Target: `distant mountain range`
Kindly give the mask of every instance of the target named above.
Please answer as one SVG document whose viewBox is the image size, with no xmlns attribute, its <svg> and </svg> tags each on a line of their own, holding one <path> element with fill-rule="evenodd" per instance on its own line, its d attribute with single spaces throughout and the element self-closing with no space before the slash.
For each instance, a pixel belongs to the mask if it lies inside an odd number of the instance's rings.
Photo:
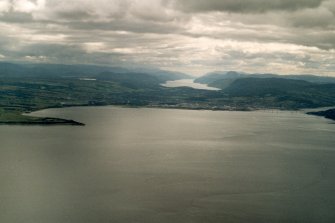
<svg viewBox="0 0 335 223">
<path fill-rule="evenodd" d="M 100 78 L 106 79 L 107 78 L 115 78 L 119 80 L 122 78 L 128 79 L 133 78 L 139 81 L 141 76 L 145 79 L 149 77 L 150 81 L 161 83 L 168 81 L 182 79 L 188 79 L 193 77 L 184 73 L 168 71 L 158 69 L 134 68 L 112 67 L 105 66 L 87 65 L 74 65 L 52 64 L 17 64 L 5 62 L 0 62 L 0 77 L 13 77 L 13 78 L 22 76 L 26 78 L 29 77 L 43 77 L 50 78 L 54 77 L 79 78 L 97 79 Z"/>
<path fill-rule="evenodd" d="M 195 80 L 195 82 L 206 84 L 212 87 L 220 88 L 230 98 L 243 98 L 243 100 L 250 100 L 249 103 L 261 107 L 267 105 L 266 107 L 317 107 L 321 104 L 325 105 L 327 104 L 331 105 L 334 104 L 335 92 L 335 78 L 331 77 L 308 75 L 287 75 L 265 74 L 249 74 L 240 72 L 231 71 L 227 72 L 216 72 L 210 73 Z"/>
<path fill-rule="evenodd" d="M 196 79 L 195 82 L 204 84 L 208 84 L 209 86 L 218 88 L 223 89 L 227 88 L 230 84 L 232 84 L 235 80 L 245 78 L 268 78 L 266 79 L 273 78 L 281 79 L 294 80 L 307 81 L 313 83 L 335 83 L 335 77 L 331 77 L 312 75 L 286 75 L 270 74 L 264 73 L 266 74 L 255 73 L 251 74 L 251 73 L 238 72 L 234 71 L 229 71 L 225 72 L 215 72 L 209 73 L 201 77 Z M 287 82 L 291 84 L 293 83 L 291 82 Z"/>
<path fill-rule="evenodd" d="M 187 79 L 193 78 L 186 74 L 155 69 L 108 67 L 89 65 L 30 64 L 17 64 L 0 62 L 0 124 L 9 122 L 16 123 L 23 121 L 29 123 L 36 120 L 28 119 L 20 114 L 44 108 L 85 105 L 118 105 L 194 109 L 233 110 L 276 109 L 294 110 L 298 109 L 335 106 L 335 78 L 309 75 L 293 75 L 283 76 L 272 74 L 249 74 L 231 71 L 227 72 L 215 72 L 196 79 L 196 82 L 204 83 L 223 90 L 214 91 L 195 89 L 188 87 L 167 88 L 160 84 L 170 80 Z M 60 120 L 53 120 L 53 124 Z"/>
</svg>

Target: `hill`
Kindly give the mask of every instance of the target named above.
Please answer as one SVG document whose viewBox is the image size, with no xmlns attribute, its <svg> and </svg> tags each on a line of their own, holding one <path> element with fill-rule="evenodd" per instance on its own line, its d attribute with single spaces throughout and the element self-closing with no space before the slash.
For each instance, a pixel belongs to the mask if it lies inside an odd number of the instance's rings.
<svg viewBox="0 0 335 223">
<path fill-rule="evenodd" d="M 301 80 L 295 80 L 279 78 L 242 78 L 234 81 L 227 87 L 224 90 L 231 98 L 242 97 L 250 101 L 250 103 L 260 107 L 265 105 L 269 107 L 285 108 L 289 107 L 295 109 L 302 108 L 326 106 L 334 104 L 335 88 L 335 84 L 330 83 L 326 84 L 314 83 Z"/>
<path fill-rule="evenodd" d="M 228 86 L 223 90 L 231 95 L 238 96 L 258 96 L 273 95 L 290 94 L 298 92 L 305 92 L 316 85 L 307 81 L 297 80 L 293 80 L 278 78 L 258 78 L 250 77 L 248 78 L 244 78 L 235 80 Z"/>
<path fill-rule="evenodd" d="M 230 85 L 233 82 L 238 79 L 245 78 L 279 78 L 293 80 L 301 80 L 310 82 L 315 83 L 335 83 L 335 77 L 329 77 L 313 75 L 288 75 L 266 74 L 268 73 L 262 74 L 256 73 L 252 74 L 240 72 L 233 71 L 229 71 L 227 72 L 215 72 L 209 73 L 203 76 L 196 79 L 195 82 L 200 83 L 207 84 L 212 87 L 221 88 L 219 89 L 224 89 Z"/>
<path fill-rule="evenodd" d="M 327 109 L 329 110 L 322 111 L 312 112 L 308 112 L 307 114 L 319 116 L 326 117 L 324 118 L 335 120 L 335 109 Z"/>
<path fill-rule="evenodd" d="M 58 77 L 75 78 L 87 78 L 92 79 L 96 78 L 102 74 L 123 74 L 127 75 L 140 74 L 144 74 L 149 75 L 155 78 L 161 83 L 171 80 L 186 79 L 191 77 L 189 75 L 178 72 L 166 71 L 158 69 L 132 68 L 113 67 L 90 65 L 75 65 L 53 64 L 17 64 L 4 62 L 0 62 L 0 77 L 28 77 L 51 78 Z"/>
<path fill-rule="evenodd" d="M 139 106 L 169 108 L 196 109 L 227 110 L 285 109 L 290 110 L 331 106 L 335 106 L 335 83 L 319 83 L 274 77 L 266 78 L 247 77 L 234 79 L 221 91 L 213 91 L 194 89 L 188 87 L 168 88 L 160 85 L 168 78 L 175 78 L 183 76 L 179 74 L 169 77 L 169 72 L 163 71 L 159 74 L 146 73 L 142 70 L 134 71 L 121 68 L 106 68 L 97 66 L 63 65 L 28 65 L 5 63 L 0 63 L 0 87 L 0 123 L 7 124 L 16 124 L 20 123 L 29 124 L 74 124 L 72 120 L 40 119 L 35 119 L 20 114 L 50 107 L 112 105 Z M 234 77 L 239 74 L 231 73 L 226 76 Z"/>
</svg>

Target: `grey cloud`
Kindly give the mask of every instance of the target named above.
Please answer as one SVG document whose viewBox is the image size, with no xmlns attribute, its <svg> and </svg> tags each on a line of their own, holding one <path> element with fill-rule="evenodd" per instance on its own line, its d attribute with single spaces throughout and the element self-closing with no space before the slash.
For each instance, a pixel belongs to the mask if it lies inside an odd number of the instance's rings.
<svg viewBox="0 0 335 223">
<path fill-rule="evenodd" d="M 257 13 L 275 10 L 285 10 L 292 11 L 305 8 L 316 8 L 321 4 L 323 0 L 205 0 L 174 0 L 175 6 L 186 12 L 199 12 L 216 11 L 220 11 L 238 13 Z"/>
<path fill-rule="evenodd" d="M 218 47 L 215 49 L 219 52 L 224 53 L 225 56 L 222 57 L 222 59 L 239 60 L 253 60 L 262 61 L 265 63 L 269 61 L 299 61 L 303 60 L 306 62 L 310 61 L 311 58 L 304 55 L 298 55 L 293 53 L 283 52 L 272 53 L 262 52 L 252 52 L 242 51 L 231 49 L 227 49 Z M 267 64 L 263 64 L 264 66 Z"/>
<path fill-rule="evenodd" d="M 227 67 L 228 64 L 230 67 L 238 67 L 240 70 L 256 72 L 264 72 L 279 73 L 282 71 L 280 65 L 282 68 L 289 67 L 294 68 L 300 70 L 306 70 L 300 72 L 313 72 L 320 71 L 320 66 L 325 62 L 330 62 L 328 61 L 319 61 L 311 57 L 312 56 L 285 52 L 279 52 L 275 54 L 263 52 L 263 53 L 258 52 L 254 53 L 226 49 L 220 48 L 215 49 L 225 55 L 221 58 L 223 66 Z M 290 72 L 294 73 L 295 69 Z M 220 62 L 216 64 L 219 66 Z"/>
<path fill-rule="evenodd" d="M 291 23 L 294 27 L 318 28 L 327 29 L 334 29 L 335 25 L 335 1 L 325 1 L 319 8 L 313 9 L 306 9 L 295 12 L 287 15 L 287 18 Z"/>
<path fill-rule="evenodd" d="M 332 31 L 320 31 L 318 32 L 308 33 L 304 35 L 304 33 L 301 33 L 302 36 L 295 36 L 296 42 L 307 46 L 314 46 L 319 48 L 322 49 L 328 50 L 335 49 L 335 33 Z"/>
<path fill-rule="evenodd" d="M 68 20 L 72 21 L 72 20 L 76 21 L 87 20 L 94 17 L 87 11 L 76 10 L 72 10 L 74 11 L 60 11 L 56 12 L 57 17 L 61 18 L 63 20 Z"/>
<path fill-rule="evenodd" d="M 80 19 L 84 21 L 110 21 L 116 19 L 122 19 L 128 17 L 140 18 L 144 20 L 167 21 L 171 20 L 170 15 L 168 15 L 160 0 L 144 0 L 140 1 L 128 0 L 98 0 L 92 1 L 86 0 L 78 1 L 56 0 L 48 0 L 46 6 L 47 10 L 43 13 L 37 13 L 35 18 L 43 19 L 47 19 L 51 17 L 55 20 L 78 20 Z"/>
<path fill-rule="evenodd" d="M 91 64 L 114 65 L 119 65 L 123 63 L 120 59 L 121 59 L 123 55 L 116 53 L 105 53 L 101 52 L 91 53 L 87 53 L 81 46 L 75 45 L 48 44 L 47 44 L 33 44 L 23 47 L 18 51 L 6 51 L 6 57 L 14 61 L 44 62 L 52 63 L 69 64 Z"/>
<path fill-rule="evenodd" d="M 6 12 L 2 14 L 0 14 L 0 21 L 4 22 L 13 23 L 24 23 L 33 22 L 33 18 L 31 14 L 30 13 L 16 12 Z"/>
<path fill-rule="evenodd" d="M 110 30 L 117 31 L 125 31 L 137 33 L 158 33 L 162 34 L 177 33 L 182 32 L 183 28 L 175 24 L 169 23 L 165 24 L 153 22 L 144 22 L 133 20 L 134 21 L 120 20 L 116 20 L 108 22 L 96 22 L 92 21 L 86 22 L 74 22 L 64 23 L 68 26 L 74 29 L 87 30 L 87 29 L 92 30 L 97 30 L 106 31 Z"/>
<path fill-rule="evenodd" d="M 208 71 L 219 69 L 259 70 L 284 69 L 296 72 L 320 68 L 327 70 L 334 67 L 335 30 L 335 0 L 184 0 L 78 0 L 74 1 L 62 0 L 44 0 L 29 0 L 36 5 L 31 9 L 20 8 L 20 10 L 13 9 L 0 12 L 0 54 L 9 60 L 32 60 L 44 62 L 63 63 L 123 64 L 128 66 L 136 63 L 200 73 L 204 70 Z"/>
</svg>

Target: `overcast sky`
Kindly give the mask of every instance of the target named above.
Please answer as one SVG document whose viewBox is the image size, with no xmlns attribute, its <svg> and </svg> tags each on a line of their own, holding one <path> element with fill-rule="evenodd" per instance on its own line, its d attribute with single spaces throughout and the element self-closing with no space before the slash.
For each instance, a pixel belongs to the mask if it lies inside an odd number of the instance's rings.
<svg viewBox="0 0 335 223">
<path fill-rule="evenodd" d="M 198 75 L 215 70 L 233 70 L 249 72 L 266 72 L 286 74 L 295 73 L 309 73 L 335 76 L 335 0 L 0 0 L 0 61 L 15 61 L 63 63 L 100 64 L 116 66 L 135 66 L 144 65 L 185 72 Z"/>
</svg>

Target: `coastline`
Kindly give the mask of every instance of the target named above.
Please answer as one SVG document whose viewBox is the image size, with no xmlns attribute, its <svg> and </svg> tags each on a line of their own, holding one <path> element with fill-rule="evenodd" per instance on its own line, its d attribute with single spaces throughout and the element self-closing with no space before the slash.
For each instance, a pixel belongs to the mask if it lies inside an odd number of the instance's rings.
<svg viewBox="0 0 335 223">
<path fill-rule="evenodd" d="M 335 121 L 335 109 L 327 109 L 329 110 L 316 111 L 312 112 L 308 112 L 305 114 L 311 115 L 323 117 L 327 119 L 329 119 Z"/>
<path fill-rule="evenodd" d="M 18 120 L 18 121 L 13 120 L 7 121 L 0 121 L 0 125 L 20 125 L 31 126 L 36 125 L 51 126 L 60 125 L 79 126 L 85 126 L 85 124 L 83 123 L 72 120 L 63 119 L 57 118 L 38 118 L 40 119 L 36 119 L 36 121 L 22 121 Z"/>
<path fill-rule="evenodd" d="M 102 105 L 80 104 L 67 105 L 59 106 L 52 106 L 38 109 L 27 112 L 22 113 L 15 116 L 9 120 L 0 120 L 0 125 L 20 125 L 31 126 L 35 125 L 50 126 L 62 125 L 75 126 L 85 126 L 85 123 L 78 122 L 78 121 L 59 118 L 34 116 L 30 115 L 31 113 L 47 109 L 59 108 L 80 107 L 92 107 L 115 106 L 129 108 L 147 108 L 172 109 L 185 110 L 222 111 L 237 111 L 241 112 L 264 111 L 293 111 L 302 112 L 309 115 L 313 115 L 330 119 L 335 121 L 335 117 L 332 118 L 326 117 L 325 112 L 335 107 L 303 108 L 305 109 L 291 109 L 265 108 L 258 108 L 250 107 L 246 108 L 226 107 L 216 107 L 218 106 L 210 107 L 195 106 L 183 105 L 159 105 L 155 104 L 139 106 L 132 105 L 126 104 L 106 104 Z"/>
</svg>

